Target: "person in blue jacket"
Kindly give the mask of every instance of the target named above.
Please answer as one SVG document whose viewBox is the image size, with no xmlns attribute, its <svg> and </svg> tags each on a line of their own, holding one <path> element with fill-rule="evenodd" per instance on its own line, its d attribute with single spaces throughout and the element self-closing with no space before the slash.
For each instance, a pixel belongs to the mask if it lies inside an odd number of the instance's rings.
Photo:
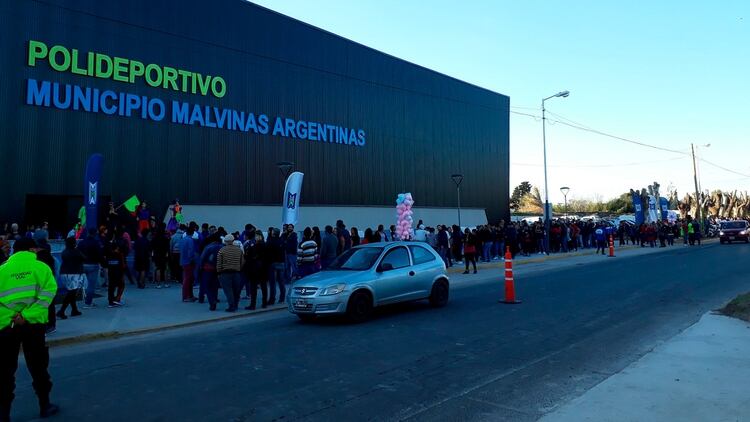
<svg viewBox="0 0 750 422">
<path fill-rule="evenodd" d="M 602 255 L 605 255 L 606 243 L 607 233 L 607 229 L 602 225 L 600 224 L 596 226 L 594 233 L 595 239 L 597 243 L 597 248 L 596 253 L 599 253 L 600 248 Z"/>
<path fill-rule="evenodd" d="M 201 254 L 198 267 L 200 284 L 199 293 L 199 302 L 203 304 L 207 295 L 211 311 L 215 311 L 217 307 L 219 283 L 216 268 L 218 251 L 222 248 L 221 238 L 216 234 L 207 236 L 206 240 L 207 244 L 204 248 Z"/>
</svg>

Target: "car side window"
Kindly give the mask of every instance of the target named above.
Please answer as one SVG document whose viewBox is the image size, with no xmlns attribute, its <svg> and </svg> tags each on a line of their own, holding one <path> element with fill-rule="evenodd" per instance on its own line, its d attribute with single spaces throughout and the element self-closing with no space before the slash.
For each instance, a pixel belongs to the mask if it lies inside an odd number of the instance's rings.
<svg viewBox="0 0 750 422">
<path fill-rule="evenodd" d="M 423 247 L 414 245 L 410 245 L 409 248 L 411 251 L 413 260 L 415 265 L 421 264 L 437 260 L 433 254 Z"/>
<path fill-rule="evenodd" d="M 380 265 L 387 264 L 391 264 L 393 269 L 403 268 L 410 266 L 410 262 L 408 253 L 405 247 L 398 247 L 391 250 L 386 254 L 382 260 Z"/>
</svg>

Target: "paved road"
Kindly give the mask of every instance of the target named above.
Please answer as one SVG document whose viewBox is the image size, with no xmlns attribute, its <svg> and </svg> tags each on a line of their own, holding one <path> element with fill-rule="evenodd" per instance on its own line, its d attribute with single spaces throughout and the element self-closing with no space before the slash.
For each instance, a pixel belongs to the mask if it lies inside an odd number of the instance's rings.
<svg viewBox="0 0 750 422">
<path fill-rule="evenodd" d="M 372 322 L 356 325 L 328 322 L 306 325 L 281 312 L 247 320 L 96 344 L 54 349 L 51 371 L 56 385 L 52 395 L 64 408 L 61 420 L 90 421 L 162 421 L 415 420 L 534 420 L 625 367 L 659 343 L 691 325 L 706 311 L 715 308 L 738 292 L 750 289 L 745 263 L 750 257 L 750 245 L 713 245 L 696 248 L 677 247 L 665 252 L 629 258 L 603 259 L 600 263 L 529 274 L 517 283 L 522 305 L 500 305 L 496 301 L 501 286 L 489 279 L 453 290 L 450 306 L 435 311 L 424 304 L 410 304 L 385 309 Z M 16 420 L 27 420 L 35 414 L 33 394 L 23 368 L 14 413 Z"/>
</svg>

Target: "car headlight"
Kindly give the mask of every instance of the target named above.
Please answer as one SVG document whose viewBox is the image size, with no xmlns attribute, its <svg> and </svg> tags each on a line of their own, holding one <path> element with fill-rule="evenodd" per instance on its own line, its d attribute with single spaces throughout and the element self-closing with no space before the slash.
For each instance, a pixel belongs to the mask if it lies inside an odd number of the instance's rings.
<svg viewBox="0 0 750 422">
<path fill-rule="evenodd" d="M 741 235 L 745 235 L 748 233 L 744 230 L 739 233 Z"/>
<path fill-rule="evenodd" d="M 725 233 L 722 231 L 719 232 L 720 236 L 724 236 Z"/>
<path fill-rule="evenodd" d="M 346 287 L 346 284 L 336 284 L 327 287 L 322 291 L 320 295 L 322 296 L 335 295 L 340 293 L 344 291 Z"/>
</svg>

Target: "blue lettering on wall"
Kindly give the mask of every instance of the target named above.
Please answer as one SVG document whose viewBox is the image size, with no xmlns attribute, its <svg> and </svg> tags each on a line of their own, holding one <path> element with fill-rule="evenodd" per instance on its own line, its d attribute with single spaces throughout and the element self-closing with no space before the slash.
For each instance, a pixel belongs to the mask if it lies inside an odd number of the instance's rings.
<svg viewBox="0 0 750 422">
<path fill-rule="evenodd" d="M 190 103 L 176 100 L 166 103 L 161 99 L 125 92 L 118 92 L 55 82 L 31 79 L 27 80 L 25 101 L 27 105 L 60 109 L 129 117 L 139 117 L 144 120 L 163 121 L 168 114 L 170 123 L 243 132 L 264 135 L 270 135 L 286 138 L 347 145 L 364 146 L 366 142 L 366 132 L 362 129 L 355 129 L 324 123 L 279 116 L 274 118 L 272 127 L 269 115 L 251 113 L 239 110 Z"/>
<path fill-rule="evenodd" d="M 42 81 L 39 83 L 33 79 L 29 79 L 27 85 L 26 103 L 30 105 L 50 107 L 50 81 Z"/>
<path fill-rule="evenodd" d="M 184 102 L 172 101 L 172 122 L 175 123 L 188 124 L 188 112 L 189 104 Z"/>
</svg>

